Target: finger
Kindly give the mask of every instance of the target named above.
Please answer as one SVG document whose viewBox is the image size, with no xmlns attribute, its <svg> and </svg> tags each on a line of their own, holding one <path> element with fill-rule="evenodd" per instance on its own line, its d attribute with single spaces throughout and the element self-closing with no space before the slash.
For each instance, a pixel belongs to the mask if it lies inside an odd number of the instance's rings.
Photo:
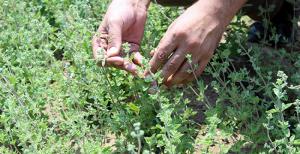
<svg viewBox="0 0 300 154">
<path fill-rule="evenodd" d="M 137 65 L 134 64 L 128 61 L 121 57 L 110 57 L 106 59 L 106 61 L 105 66 L 108 67 L 113 67 L 121 69 L 126 71 L 134 75 L 137 75 L 137 67 L 138 69 Z M 101 64 L 97 64 L 100 65 L 101 67 Z"/>
<path fill-rule="evenodd" d="M 106 59 L 106 63 L 105 66 L 111 67 L 111 66 L 115 67 L 118 66 L 122 66 L 124 63 L 124 58 L 120 57 L 110 57 Z"/>
<path fill-rule="evenodd" d="M 143 60 L 143 56 L 139 53 L 141 52 L 134 52 L 132 53 L 133 55 L 133 62 L 138 65 L 141 66 L 143 66 L 142 62 Z"/>
<path fill-rule="evenodd" d="M 161 66 L 166 63 L 167 60 L 171 54 L 176 49 L 177 43 L 174 39 L 175 38 L 168 36 L 170 35 L 166 35 L 165 38 L 163 38 L 158 46 L 158 47 L 154 55 L 150 61 L 150 70 L 152 73 L 156 73 Z"/>
<path fill-rule="evenodd" d="M 129 43 L 130 45 L 130 53 L 132 54 L 133 58 L 133 62 L 137 65 L 142 66 L 142 64 L 143 56 L 140 54 L 139 49 L 140 48 L 139 44 L 135 43 Z"/>
<path fill-rule="evenodd" d="M 123 24 L 116 22 L 109 24 L 108 35 L 108 46 L 107 57 L 109 57 L 118 56 L 121 50 L 122 40 L 122 29 L 121 25 Z"/>
<path fill-rule="evenodd" d="M 106 51 L 107 51 L 108 43 L 107 39 L 104 39 L 100 38 L 100 47 L 101 47 Z"/>
<path fill-rule="evenodd" d="M 101 61 L 98 61 L 97 65 L 101 67 L 109 67 L 122 66 L 124 62 L 124 59 L 121 57 L 109 57 L 111 58 L 101 59 Z M 105 60 L 105 62 L 104 64 L 102 60 Z"/>
<path fill-rule="evenodd" d="M 189 66 L 186 61 L 185 63 L 184 61 L 184 63 L 178 71 L 174 74 L 169 77 L 164 83 L 167 87 L 172 87 L 174 85 L 179 84 L 183 81 L 188 77 L 189 77 L 190 74 L 188 70 L 189 70 Z"/>
<path fill-rule="evenodd" d="M 138 66 L 133 63 L 132 63 L 128 61 L 124 60 L 124 62 L 122 66 L 120 68 L 130 73 L 135 76 L 137 76 L 137 70 Z"/>
<path fill-rule="evenodd" d="M 154 51 L 153 49 L 150 53 L 150 56 L 153 57 L 156 50 L 155 48 Z"/>
<path fill-rule="evenodd" d="M 185 60 L 186 59 L 185 56 L 185 48 L 178 48 L 175 52 L 170 58 L 164 66 L 163 65 L 162 74 L 164 79 L 163 82 L 167 81 L 168 78 L 172 75 L 176 73 Z"/>
<path fill-rule="evenodd" d="M 97 58 L 98 56 L 98 52 L 100 49 L 104 49 L 105 52 L 107 49 L 107 40 L 103 38 L 107 37 L 107 33 L 103 25 L 104 24 L 101 24 L 98 29 L 96 34 L 93 37 L 92 42 L 92 46 L 93 54 L 94 58 Z"/>
<path fill-rule="evenodd" d="M 206 67 L 208 63 L 209 62 L 205 62 L 198 64 L 200 65 L 198 69 L 194 72 L 196 74 L 192 74 L 187 78 L 183 81 L 182 80 L 182 84 L 186 84 L 195 80 L 202 74 Z"/>
<path fill-rule="evenodd" d="M 182 66 L 172 77 L 168 78 L 166 82 L 164 83 L 168 86 L 171 86 L 182 83 L 185 80 L 191 75 L 193 75 L 193 70 L 195 70 L 200 66 L 196 66 L 199 65 L 199 62 L 197 57 L 195 56 L 193 57 L 192 58 L 192 63 L 188 62 L 187 60 Z"/>
<path fill-rule="evenodd" d="M 105 27 L 105 26 L 100 26 L 98 30 L 99 35 L 100 34 L 98 38 L 99 38 L 100 43 L 100 47 L 104 49 L 105 49 L 106 52 L 108 45 L 108 33 L 106 28 Z M 104 25 L 105 21 L 103 24 Z"/>
</svg>

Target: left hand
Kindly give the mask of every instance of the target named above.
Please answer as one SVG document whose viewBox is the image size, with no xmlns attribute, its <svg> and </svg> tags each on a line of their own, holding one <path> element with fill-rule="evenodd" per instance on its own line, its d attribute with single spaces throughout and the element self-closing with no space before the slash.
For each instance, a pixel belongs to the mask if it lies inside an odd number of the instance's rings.
<svg viewBox="0 0 300 154">
<path fill-rule="evenodd" d="M 142 56 L 139 51 L 140 44 L 142 39 L 146 20 L 147 15 L 147 11 L 150 1 L 151 0 L 113 0 L 108 9 L 103 20 L 103 21 L 99 27 L 98 32 L 93 38 L 92 44 L 93 50 L 93 54 L 95 59 L 103 59 L 102 65 L 109 67 L 114 67 L 125 70 L 133 75 L 137 75 L 137 68 L 142 65 Z M 126 59 L 122 47 L 122 43 L 126 43 L 124 42 L 128 42 L 130 46 L 130 53 L 133 57 L 132 62 Z M 103 53 L 99 53 L 100 50 Z"/>
<path fill-rule="evenodd" d="M 213 6 L 211 7 L 206 7 L 202 4 L 195 4 L 186 10 L 184 14 L 183 14 L 170 25 L 165 35 L 160 42 L 156 50 L 152 52 L 153 57 L 150 62 L 150 70 L 153 74 L 162 68 L 163 83 L 169 87 L 178 84 L 183 84 L 195 80 L 195 78 L 201 74 L 212 57 L 215 49 L 216 49 L 228 22 L 223 21 L 222 17 L 223 15 L 218 14 L 217 8 L 209 1 L 208 4 Z M 191 55 L 191 65 L 186 57 L 187 55 Z M 194 72 L 190 72 L 189 70 L 194 70 Z"/>
</svg>

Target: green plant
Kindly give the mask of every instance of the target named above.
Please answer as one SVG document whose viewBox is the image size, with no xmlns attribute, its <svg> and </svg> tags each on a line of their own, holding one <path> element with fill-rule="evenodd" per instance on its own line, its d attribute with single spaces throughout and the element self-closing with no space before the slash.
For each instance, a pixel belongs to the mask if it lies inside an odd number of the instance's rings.
<svg viewBox="0 0 300 154">
<path fill-rule="evenodd" d="M 57 1 L 40 0 L 0 1 L 0 153 L 146 153 L 212 153 L 217 151 L 221 153 L 234 152 L 248 152 L 293 153 L 299 151 L 300 131 L 299 118 L 300 100 L 300 57 L 299 52 L 288 52 L 283 49 L 266 49 L 266 44 L 246 46 L 248 20 L 238 14 L 229 27 L 211 62 L 202 76 L 193 83 L 181 88 L 166 89 L 161 84 L 160 73 L 153 74 L 144 78 L 134 77 L 123 71 L 112 68 L 100 67 L 105 65 L 105 56 L 100 56 L 97 61 L 92 58 L 90 40 L 103 16 L 109 2 L 108 0 L 61 0 Z M 150 7 L 145 35 L 141 48 L 142 52 L 146 57 L 143 62 L 144 66 L 139 71 L 149 69 L 148 62 L 150 58 L 148 51 L 155 48 L 169 25 L 181 12 L 183 8 L 162 8 L 154 4 Z M 195 119 L 200 112 L 205 112 L 205 120 L 199 124 Z M 124 44 L 127 59 L 131 61 L 128 45 Z M 197 133 L 202 135 L 197 139 Z M 193 72 L 194 65 L 189 71 Z M 104 52 L 99 50 L 99 55 Z M 275 33 L 273 39 L 277 38 Z M 188 59 L 192 58 L 187 54 Z M 194 106 L 201 106 L 201 109 Z"/>
</svg>

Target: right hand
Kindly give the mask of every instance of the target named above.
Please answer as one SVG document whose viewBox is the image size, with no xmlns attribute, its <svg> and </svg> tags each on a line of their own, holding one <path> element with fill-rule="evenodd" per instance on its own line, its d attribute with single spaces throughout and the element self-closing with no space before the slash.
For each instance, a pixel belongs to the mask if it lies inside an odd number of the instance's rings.
<svg viewBox="0 0 300 154">
<path fill-rule="evenodd" d="M 109 7 L 107 12 L 99 28 L 97 34 L 93 38 L 92 42 L 93 52 L 94 58 L 97 59 L 99 50 L 102 49 L 104 50 L 105 58 L 106 59 L 105 66 L 114 67 L 122 69 L 135 75 L 137 75 L 137 66 L 142 64 L 142 57 L 139 51 L 140 44 L 143 36 L 145 24 L 147 16 L 147 5 L 140 4 L 139 1 L 133 0 L 113 0 Z M 122 43 L 127 41 L 130 45 L 130 53 L 133 54 L 133 58 L 132 63 L 124 58 L 124 53 L 122 53 Z"/>
</svg>

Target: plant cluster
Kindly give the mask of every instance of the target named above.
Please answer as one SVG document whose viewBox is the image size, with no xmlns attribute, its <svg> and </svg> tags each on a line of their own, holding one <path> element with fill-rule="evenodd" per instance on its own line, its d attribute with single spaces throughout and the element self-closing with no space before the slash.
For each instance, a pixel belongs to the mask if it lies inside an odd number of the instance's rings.
<svg viewBox="0 0 300 154">
<path fill-rule="evenodd" d="M 239 15 L 233 20 L 214 56 L 203 75 L 193 83 L 180 88 L 167 89 L 162 85 L 159 73 L 153 74 L 145 78 L 134 77 L 123 71 L 112 68 L 100 67 L 105 65 L 105 58 L 100 56 L 96 61 L 92 58 L 91 40 L 108 6 L 109 0 L 59 0 L 55 1 L 41 0 L 1 0 L 0 6 L 0 153 L 172 153 L 214 153 L 213 147 L 218 149 L 218 153 L 237 152 L 243 151 L 257 153 L 295 153 L 299 151 L 300 139 L 300 53 L 296 51 L 290 52 L 284 49 L 266 49 L 268 44 L 246 46 L 248 20 Z M 182 12 L 182 8 L 162 8 L 156 5 L 151 5 L 141 50 L 145 57 L 142 71 L 149 68 L 148 63 L 150 56 L 148 52 L 155 48 L 171 22 Z M 201 105 L 205 114 L 205 120 L 199 123 L 194 120 L 195 115 L 202 111 L 193 107 L 195 103 Z M 124 44 L 123 49 L 127 52 L 128 44 Z M 189 71 L 193 72 L 194 65 Z M 130 54 L 126 58 L 131 59 Z"/>
</svg>

